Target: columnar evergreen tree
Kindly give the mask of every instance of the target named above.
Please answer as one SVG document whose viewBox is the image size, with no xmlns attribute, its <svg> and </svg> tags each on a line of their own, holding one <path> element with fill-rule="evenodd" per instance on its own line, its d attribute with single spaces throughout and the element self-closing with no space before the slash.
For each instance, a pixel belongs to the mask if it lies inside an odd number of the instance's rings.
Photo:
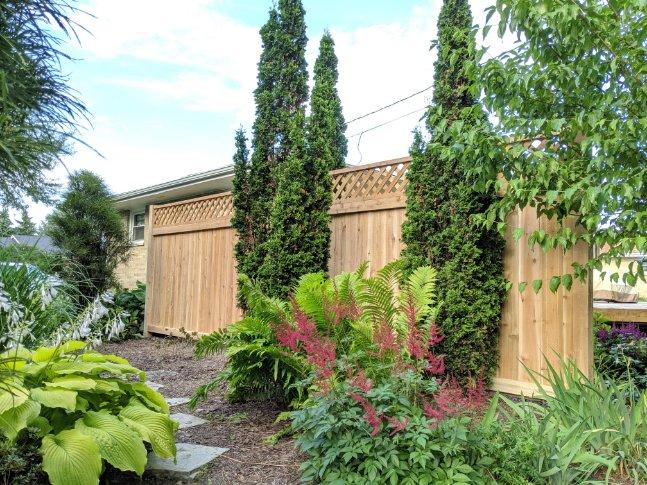
<svg viewBox="0 0 647 485">
<path fill-rule="evenodd" d="M 438 270 L 437 285 L 441 306 L 436 320 L 445 337 L 442 346 L 448 373 L 465 382 L 470 377 L 491 378 L 497 366 L 498 332 L 502 305 L 505 297 L 506 285 L 503 276 L 503 257 L 504 241 L 498 232 L 489 230 L 476 223 L 474 215 L 486 211 L 496 195 L 475 192 L 465 161 L 454 149 L 447 150 L 445 138 L 435 133 L 437 126 L 441 132 L 449 125 L 456 123 L 468 124 L 485 119 L 472 89 L 474 84 L 468 73 L 467 66 L 475 57 L 472 17 L 468 0 L 445 0 L 438 21 L 438 58 L 434 67 L 434 95 L 426 118 L 431 141 L 425 142 L 421 134 L 417 133 L 411 150 L 412 160 L 408 173 L 406 220 L 403 226 L 403 239 L 406 244 L 404 259 L 409 268 L 430 264 Z"/>
<path fill-rule="evenodd" d="M 327 221 L 328 215 L 309 209 L 312 202 L 312 173 L 313 165 L 307 158 L 304 133 L 304 111 L 297 111 L 291 122 L 291 128 L 288 141 L 291 147 L 288 157 L 278 169 L 278 185 L 271 218 L 272 232 L 265 246 L 267 256 L 259 271 L 261 287 L 268 295 L 279 298 L 285 298 L 300 276 L 313 271 L 316 267 L 321 265 L 322 235 L 317 232 L 323 222 Z M 325 251 L 327 257 L 328 247 Z"/>
<path fill-rule="evenodd" d="M 334 42 L 329 32 L 326 31 L 321 39 L 319 55 L 314 65 L 314 84 L 311 100 L 311 113 L 308 119 L 306 136 L 307 160 L 303 169 L 311 177 L 306 208 L 311 217 L 308 233 L 312 243 L 313 266 L 310 271 L 327 271 L 331 236 L 329 211 L 331 203 L 332 180 L 329 170 L 343 167 L 347 151 L 347 140 L 344 133 L 346 128 L 336 84 L 338 79 L 337 60 L 334 50 Z"/>
<path fill-rule="evenodd" d="M 8 208 L 4 206 L 0 211 L 0 237 L 7 237 L 13 235 L 13 227 Z"/>
<path fill-rule="evenodd" d="M 304 136 L 304 118 L 298 114 L 303 113 L 308 94 L 308 79 L 305 52 L 307 41 L 305 29 L 304 10 L 300 0 L 279 0 L 277 9 L 271 9 L 268 21 L 261 30 L 263 49 L 258 67 L 258 85 L 255 91 L 256 119 L 253 128 L 251 165 L 249 171 L 249 190 L 252 242 L 242 264 L 238 263 L 252 279 L 259 279 L 259 270 L 265 259 L 268 239 L 272 231 L 271 220 L 280 167 L 289 158 L 293 141 L 290 130 L 296 118 L 302 125 L 298 131 Z M 295 142 L 301 153 L 304 141 L 300 140 Z"/>
<path fill-rule="evenodd" d="M 130 247 L 127 231 L 120 215 L 113 205 L 110 192 L 101 178 L 89 171 L 84 170 L 73 173 L 70 177 L 68 187 L 61 200 L 48 220 L 48 233 L 70 264 L 64 269 L 70 281 L 75 281 L 82 296 L 89 299 L 106 290 L 115 282 L 114 273 L 118 265 L 127 261 Z"/>
<path fill-rule="evenodd" d="M 247 258 L 253 246 L 254 239 L 252 231 L 253 227 L 251 213 L 252 202 L 250 196 L 249 173 L 250 162 L 246 136 L 243 129 L 239 128 L 236 132 L 235 139 L 235 153 L 233 158 L 234 170 L 232 185 L 233 203 L 234 211 L 232 219 L 232 227 L 236 230 L 238 238 L 235 247 L 235 255 L 237 263 L 237 270 L 239 274 L 248 273 L 246 266 Z"/>
<path fill-rule="evenodd" d="M 314 66 L 314 85 L 311 98 L 311 114 L 308 120 L 308 151 L 310 156 L 319 160 L 331 170 L 343 167 L 345 158 L 347 154 L 347 140 L 345 135 L 346 125 L 342 110 L 341 101 L 337 90 L 338 74 L 337 66 L 338 61 L 334 48 L 334 42 L 330 34 L 327 30 L 320 40 L 319 54 Z"/>
<path fill-rule="evenodd" d="M 15 233 L 21 235 L 35 235 L 37 232 L 37 227 L 33 222 L 27 210 L 23 207 L 21 210 L 21 217 L 15 230 Z"/>
</svg>

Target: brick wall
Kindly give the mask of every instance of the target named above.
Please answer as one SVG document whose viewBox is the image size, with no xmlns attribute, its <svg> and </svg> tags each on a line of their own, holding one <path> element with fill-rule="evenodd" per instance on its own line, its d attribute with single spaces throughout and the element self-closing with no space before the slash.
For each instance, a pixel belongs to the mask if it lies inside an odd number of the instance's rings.
<svg viewBox="0 0 647 485">
<path fill-rule="evenodd" d="M 146 242 L 149 229 L 149 212 L 147 206 L 145 216 L 145 233 L 144 244 L 134 244 L 131 249 L 129 260 L 125 263 L 119 266 L 116 271 L 116 275 L 119 282 L 126 288 L 135 288 L 137 281 L 146 282 L 147 248 Z M 129 228 L 130 211 L 126 211 L 122 214 L 125 226 Z"/>
</svg>

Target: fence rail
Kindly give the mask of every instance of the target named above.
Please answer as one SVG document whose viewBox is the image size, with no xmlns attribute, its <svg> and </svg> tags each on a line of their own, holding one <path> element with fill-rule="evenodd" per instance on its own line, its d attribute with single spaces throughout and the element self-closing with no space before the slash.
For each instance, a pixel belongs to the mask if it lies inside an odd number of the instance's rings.
<svg viewBox="0 0 647 485">
<path fill-rule="evenodd" d="M 223 328 L 241 316 L 236 304 L 236 274 L 234 254 L 236 235 L 230 223 L 233 207 L 231 192 L 151 207 L 148 249 L 146 327 L 149 332 L 176 335 L 186 332 L 202 334 Z M 591 291 L 589 285 L 576 282 L 570 292 L 561 288 L 554 294 L 544 288 L 536 295 L 529 287 L 522 294 L 516 290 L 518 282 L 549 277 L 562 271 L 568 271 L 572 262 L 586 263 L 589 248 L 581 244 L 565 252 L 555 251 L 548 253 L 528 247 L 527 238 L 536 227 L 550 232 L 553 223 L 543 218 L 538 220 L 533 209 L 529 207 L 509 215 L 509 232 L 506 237 L 505 276 L 513 285 L 503 312 L 499 344 L 500 362 L 495 386 L 502 391 L 528 394 L 534 389 L 524 367 L 537 371 L 545 370 L 544 355 L 554 362 L 557 354 L 572 359 L 587 373 L 592 365 L 591 318 Z M 403 246 L 400 229 L 405 216 L 408 157 L 369 165 L 333 170 L 331 238 L 329 270 L 332 274 L 355 269 L 364 260 L 370 261 L 369 271 L 374 272 L 400 255 Z M 511 232 L 517 227 L 522 228 L 524 235 L 519 243 L 515 242 Z"/>
</svg>

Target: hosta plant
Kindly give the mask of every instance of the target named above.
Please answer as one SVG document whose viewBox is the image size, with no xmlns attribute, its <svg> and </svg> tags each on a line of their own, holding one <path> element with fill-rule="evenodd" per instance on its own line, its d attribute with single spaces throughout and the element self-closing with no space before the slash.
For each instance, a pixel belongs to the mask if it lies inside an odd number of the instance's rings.
<svg viewBox="0 0 647 485">
<path fill-rule="evenodd" d="M 122 471 L 131 471 L 141 475 L 144 471 L 147 460 L 147 443 L 156 455 L 163 458 L 173 458 L 176 452 L 174 436 L 178 424 L 170 418 L 168 404 L 160 394 L 144 384 L 145 374 L 131 365 L 123 358 L 86 349 L 86 342 L 71 341 L 55 347 L 42 347 L 32 351 L 19 347 L 0 353 L 0 429 L 6 440 L 13 441 L 29 430 L 36 429 L 41 440 L 42 467 L 53 485 L 77 485 L 98 484 L 105 462 Z"/>
</svg>

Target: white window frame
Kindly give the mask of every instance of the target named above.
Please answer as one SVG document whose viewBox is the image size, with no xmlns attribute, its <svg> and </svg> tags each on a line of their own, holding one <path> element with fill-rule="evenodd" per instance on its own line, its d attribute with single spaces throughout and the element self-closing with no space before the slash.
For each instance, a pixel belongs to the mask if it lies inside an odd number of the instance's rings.
<svg viewBox="0 0 647 485">
<path fill-rule="evenodd" d="M 129 230 L 130 240 L 133 245 L 144 245 L 145 241 L 146 221 L 146 212 L 145 208 L 130 211 Z M 134 230 L 135 226 L 134 223 L 136 215 L 144 215 L 144 237 L 141 239 L 134 239 Z M 141 225 L 137 227 L 142 227 Z"/>
</svg>

